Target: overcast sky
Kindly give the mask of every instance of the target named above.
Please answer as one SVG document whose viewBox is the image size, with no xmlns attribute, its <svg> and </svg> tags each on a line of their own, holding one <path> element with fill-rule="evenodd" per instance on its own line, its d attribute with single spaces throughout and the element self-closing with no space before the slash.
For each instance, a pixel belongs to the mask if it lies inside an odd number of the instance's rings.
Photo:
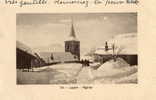
<svg viewBox="0 0 156 100">
<path fill-rule="evenodd" d="M 54 44 L 59 44 L 63 46 L 64 46 L 64 42 L 68 37 L 70 33 L 71 27 L 71 19 L 73 19 L 74 26 L 76 35 L 81 44 L 81 51 L 83 52 L 88 50 L 93 47 L 97 47 L 103 45 L 105 41 L 106 40 L 118 34 L 135 33 L 137 33 L 137 14 L 135 13 L 81 13 L 67 14 L 62 13 L 58 14 L 17 14 L 17 40 L 18 40 L 33 48 L 51 45 Z"/>
</svg>

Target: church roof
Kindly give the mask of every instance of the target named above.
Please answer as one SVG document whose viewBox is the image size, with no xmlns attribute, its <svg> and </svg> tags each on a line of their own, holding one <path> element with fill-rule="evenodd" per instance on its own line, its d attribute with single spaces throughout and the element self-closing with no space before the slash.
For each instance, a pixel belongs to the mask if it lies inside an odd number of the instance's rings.
<svg viewBox="0 0 156 100">
<path fill-rule="evenodd" d="M 71 30 L 70 36 L 76 38 L 75 32 L 73 24 L 72 23 Z"/>
<path fill-rule="evenodd" d="M 78 60 L 74 58 L 74 54 L 73 56 L 70 52 L 40 52 L 39 55 L 46 63 L 59 62 L 73 61 L 74 61 Z M 51 59 L 52 56 L 53 59 Z"/>
</svg>

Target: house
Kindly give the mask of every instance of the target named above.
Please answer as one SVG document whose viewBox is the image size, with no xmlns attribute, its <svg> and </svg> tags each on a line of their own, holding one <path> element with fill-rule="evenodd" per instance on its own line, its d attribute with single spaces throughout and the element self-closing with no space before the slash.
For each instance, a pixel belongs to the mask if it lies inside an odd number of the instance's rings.
<svg viewBox="0 0 156 100">
<path fill-rule="evenodd" d="M 109 43 L 105 43 L 105 46 L 98 47 L 94 53 L 95 62 L 96 61 L 103 63 L 109 60 L 114 58 L 115 57 L 120 57 L 124 59 L 128 63 L 131 65 L 137 65 L 138 63 L 137 47 L 137 37 L 136 33 L 126 33 L 128 34 L 124 34 L 118 35 L 115 37 L 111 39 L 110 38 L 107 42 Z"/>
<path fill-rule="evenodd" d="M 25 69 L 25 68 L 29 70 L 30 69 L 33 67 L 39 67 L 44 65 L 45 63 L 38 55 L 38 54 L 32 51 L 31 48 L 30 48 L 26 45 L 20 42 L 21 41 L 16 41 L 16 65 L 18 69 Z"/>
</svg>

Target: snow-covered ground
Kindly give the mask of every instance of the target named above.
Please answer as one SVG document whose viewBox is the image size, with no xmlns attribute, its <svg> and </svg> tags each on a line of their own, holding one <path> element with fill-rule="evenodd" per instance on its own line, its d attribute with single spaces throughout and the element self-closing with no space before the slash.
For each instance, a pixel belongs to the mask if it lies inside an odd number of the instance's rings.
<svg viewBox="0 0 156 100">
<path fill-rule="evenodd" d="M 54 76 L 54 79 L 52 79 L 51 78 L 50 83 L 60 83 L 57 81 L 62 81 L 63 83 L 63 81 L 67 83 L 76 83 L 76 77 L 82 69 L 82 65 L 80 64 L 76 64 L 70 63 L 72 64 L 59 64 L 54 66 L 50 66 L 50 68 L 54 69 L 62 74 L 58 74 Z"/>
<path fill-rule="evenodd" d="M 21 84 L 77 84 L 93 84 L 116 83 L 137 83 L 137 66 L 130 66 L 122 59 L 120 58 L 119 57 L 115 63 L 113 60 L 108 61 L 100 66 L 99 68 L 95 70 L 91 66 L 87 67 L 82 67 L 82 65 L 80 64 L 74 63 L 64 64 L 60 64 L 42 67 L 43 68 L 35 68 L 34 71 L 36 72 L 27 72 L 17 71 L 17 82 Z"/>
<path fill-rule="evenodd" d="M 72 63 L 68 64 L 60 64 L 48 66 L 43 67 L 39 68 L 34 68 L 34 72 L 23 72 L 19 70 L 17 72 L 17 82 L 20 84 L 68 84 L 72 83 L 72 84 L 76 83 L 76 77 L 81 70 L 82 69 L 82 65 L 80 64 L 75 63 Z"/>
<path fill-rule="evenodd" d="M 115 62 L 112 60 L 109 61 L 100 66 L 97 70 L 95 70 L 89 67 L 83 68 L 81 72 L 79 73 L 77 81 L 79 83 L 89 84 L 87 83 L 95 84 L 100 83 L 98 84 L 109 83 L 137 83 L 137 66 L 129 66 L 123 59 L 119 58 L 118 58 L 116 62 Z"/>
</svg>

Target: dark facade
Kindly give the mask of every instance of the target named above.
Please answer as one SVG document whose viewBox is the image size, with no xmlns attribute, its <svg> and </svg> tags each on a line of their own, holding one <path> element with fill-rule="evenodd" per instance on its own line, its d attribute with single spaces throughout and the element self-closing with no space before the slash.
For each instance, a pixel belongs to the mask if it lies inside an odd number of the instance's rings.
<svg viewBox="0 0 156 100">
<path fill-rule="evenodd" d="M 69 52 L 74 55 L 74 56 L 80 60 L 80 41 L 65 41 L 65 52 Z"/>
<path fill-rule="evenodd" d="M 134 55 L 119 55 L 119 57 L 123 58 L 126 62 L 127 60 L 127 64 L 128 63 L 131 65 L 138 65 L 138 55 L 132 54 Z"/>
<path fill-rule="evenodd" d="M 16 64 L 17 68 L 22 69 L 26 68 L 29 69 L 33 66 L 31 64 L 34 59 L 35 61 L 35 57 L 17 48 L 16 51 Z"/>
<path fill-rule="evenodd" d="M 38 54 L 33 52 L 29 47 L 22 43 L 18 41 L 16 43 L 16 67 L 19 69 L 28 69 L 28 71 L 33 67 L 38 67 L 46 65 L 45 64 L 44 60 L 39 57 Z"/>
<path fill-rule="evenodd" d="M 115 57 L 119 57 L 125 60 L 128 64 L 133 65 L 138 65 L 138 55 L 135 54 L 131 55 L 126 55 L 122 54 L 124 55 L 118 55 Z M 103 63 L 111 59 L 113 59 L 113 56 L 111 55 L 94 55 L 95 61 L 97 61 Z"/>
<path fill-rule="evenodd" d="M 17 48 L 16 51 L 16 65 L 18 69 L 31 69 L 33 67 L 38 67 L 46 65 L 45 64 L 45 62 L 41 59 L 26 52 Z"/>
</svg>

